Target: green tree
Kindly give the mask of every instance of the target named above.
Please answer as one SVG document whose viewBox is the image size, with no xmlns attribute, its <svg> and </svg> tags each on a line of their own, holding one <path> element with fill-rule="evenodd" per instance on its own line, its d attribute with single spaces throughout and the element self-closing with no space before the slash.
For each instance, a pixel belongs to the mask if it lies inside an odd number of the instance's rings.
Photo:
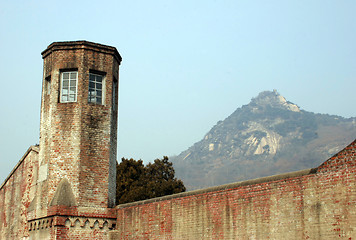
<svg viewBox="0 0 356 240">
<path fill-rule="evenodd" d="M 182 181 L 175 178 L 175 172 L 172 164 L 166 156 L 162 160 L 156 159 L 154 163 L 150 163 L 146 166 L 144 166 L 142 160 L 138 160 L 130 159 L 130 160 L 123 158 L 120 164 L 117 165 L 117 191 L 116 195 L 117 199 L 117 204 L 119 204 L 136 201 L 178 193 L 186 191 L 186 189 Z"/>
<path fill-rule="evenodd" d="M 145 168 L 141 159 L 137 161 L 133 159 L 128 159 L 122 158 L 121 164 L 117 164 L 117 186 L 116 193 L 117 203 L 124 203 L 132 201 L 136 201 L 146 199 L 146 196 L 144 195 L 145 189 L 144 183 L 142 178 L 145 174 Z"/>
</svg>

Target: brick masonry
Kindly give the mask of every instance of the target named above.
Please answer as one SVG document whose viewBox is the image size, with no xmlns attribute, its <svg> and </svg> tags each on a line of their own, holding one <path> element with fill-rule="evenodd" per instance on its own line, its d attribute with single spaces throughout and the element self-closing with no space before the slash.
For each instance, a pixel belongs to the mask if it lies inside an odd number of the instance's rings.
<svg viewBox="0 0 356 240">
<path fill-rule="evenodd" d="M 111 239 L 321 239 L 356 239 L 356 140 L 352 144 L 317 168 L 286 174 L 237 183 L 165 197 L 117 206 L 118 214 L 116 230 L 111 232 Z"/>
<path fill-rule="evenodd" d="M 29 148 L 6 180 L 0 187 L 0 239 L 321 239 L 356 239 L 356 140 L 344 149 L 317 168 L 220 186 L 117 206 L 115 208 L 115 179 L 117 132 L 118 71 L 121 58 L 116 49 L 112 47 L 84 41 L 52 43 L 43 53 L 44 67 L 41 114 L 40 145 Z M 60 72 L 65 70 L 78 70 L 78 93 L 76 102 L 68 103 L 59 103 L 60 85 Z M 91 70 L 105 75 L 105 102 L 101 105 L 88 103 L 88 77 Z"/>
<path fill-rule="evenodd" d="M 38 163 L 38 146 L 31 146 L 24 155 L 9 176 L 1 186 L 0 189 L 0 239 L 20 239 L 29 237 L 29 231 L 27 222 L 28 216 L 28 208 L 35 195 L 36 182 L 38 173 L 37 169 Z"/>
</svg>

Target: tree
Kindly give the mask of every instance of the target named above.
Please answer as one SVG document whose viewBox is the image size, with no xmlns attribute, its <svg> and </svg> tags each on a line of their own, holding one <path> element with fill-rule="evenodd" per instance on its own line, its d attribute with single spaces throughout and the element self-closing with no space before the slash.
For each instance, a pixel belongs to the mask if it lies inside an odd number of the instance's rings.
<svg viewBox="0 0 356 240">
<path fill-rule="evenodd" d="M 186 189 L 182 181 L 175 178 L 175 172 L 172 164 L 165 155 L 162 160 L 156 159 L 154 163 L 150 163 L 146 166 L 144 166 L 142 160 L 138 160 L 130 159 L 130 160 L 123 158 L 120 164 L 117 164 L 117 191 L 116 195 L 117 199 L 117 204 L 119 204 L 136 201 L 178 193 L 186 191 Z"/>
<path fill-rule="evenodd" d="M 136 201 L 146 199 L 146 195 L 144 195 L 145 187 L 141 177 L 145 175 L 145 168 L 141 159 L 137 161 L 133 159 L 127 160 L 129 159 L 122 158 L 121 164 L 117 164 L 117 182 L 116 193 L 117 203 L 124 203 L 132 201 Z"/>
</svg>

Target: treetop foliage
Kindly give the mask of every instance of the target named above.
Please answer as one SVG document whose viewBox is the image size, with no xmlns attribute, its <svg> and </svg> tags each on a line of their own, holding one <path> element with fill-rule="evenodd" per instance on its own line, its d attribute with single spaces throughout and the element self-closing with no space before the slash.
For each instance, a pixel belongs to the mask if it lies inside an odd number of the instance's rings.
<svg viewBox="0 0 356 240">
<path fill-rule="evenodd" d="M 145 167 L 142 160 L 127 159 L 123 158 L 120 164 L 117 164 L 117 190 L 116 192 L 117 204 L 121 204 L 136 201 L 169 195 L 177 193 L 184 192 L 186 189 L 182 181 L 175 178 L 175 172 L 172 164 L 166 155 L 161 159 L 157 159 L 152 163 L 148 163 Z"/>
</svg>

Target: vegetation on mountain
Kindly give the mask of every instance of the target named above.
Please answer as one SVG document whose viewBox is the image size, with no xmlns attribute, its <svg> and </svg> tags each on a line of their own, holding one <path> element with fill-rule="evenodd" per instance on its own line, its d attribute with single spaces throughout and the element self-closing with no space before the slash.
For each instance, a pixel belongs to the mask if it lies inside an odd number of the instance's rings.
<svg viewBox="0 0 356 240">
<path fill-rule="evenodd" d="M 175 178 L 175 171 L 172 162 L 169 162 L 168 157 L 164 156 L 163 159 L 156 159 L 153 163 L 149 163 L 145 167 L 142 160 L 127 159 L 123 158 L 120 164 L 117 164 L 117 193 L 116 191 L 117 204 L 121 204 L 131 202 L 153 198 L 183 192 L 186 190 L 182 181 Z"/>
</svg>

